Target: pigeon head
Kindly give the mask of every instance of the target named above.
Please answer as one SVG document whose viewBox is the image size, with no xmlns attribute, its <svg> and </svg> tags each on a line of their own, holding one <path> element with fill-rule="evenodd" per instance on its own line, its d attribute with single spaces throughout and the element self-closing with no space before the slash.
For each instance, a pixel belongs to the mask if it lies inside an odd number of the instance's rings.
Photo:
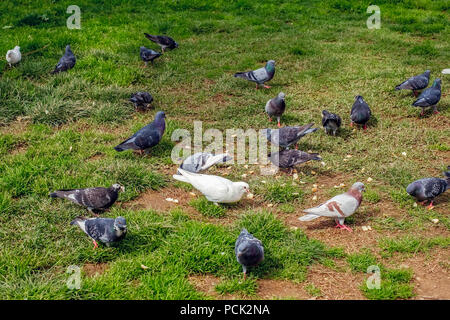
<svg viewBox="0 0 450 320">
<path fill-rule="evenodd" d="M 441 86 L 441 80 L 440 78 L 436 78 L 433 83 L 433 87 L 435 88 L 439 88 L 440 90 Z"/>
<path fill-rule="evenodd" d="M 285 98 L 285 93 L 281 92 L 278 94 L 278 98 L 282 99 L 283 101 Z"/>
<path fill-rule="evenodd" d="M 117 183 L 112 185 L 113 190 L 117 191 L 121 190 L 120 191 L 124 192 L 125 190 L 124 186 L 121 186 L 121 185 Z"/>
<path fill-rule="evenodd" d="M 266 69 L 269 71 L 273 70 L 275 67 L 275 61 L 273 60 L 269 60 L 266 65 Z"/>
<path fill-rule="evenodd" d="M 322 113 L 322 117 L 323 117 L 329 114 L 330 113 L 326 110 L 323 110 Z"/>
<path fill-rule="evenodd" d="M 126 232 L 127 228 L 126 221 L 124 217 L 119 216 L 119 217 L 116 218 L 114 222 L 114 229 L 117 231 L 122 232 Z"/>
<path fill-rule="evenodd" d="M 426 75 L 428 79 L 430 75 L 430 70 L 426 70 L 424 73 L 425 77 Z"/>
<path fill-rule="evenodd" d="M 418 185 L 415 180 L 415 182 L 413 182 L 407 186 L 406 190 L 409 195 L 414 196 L 416 195 Z"/>
<path fill-rule="evenodd" d="M 243 182 L 235 182 L 234 185 L 237 186 L 238 189 L 241 194 L 250 192 L 249 185 L 247 183 Z"/>
<path fill-rule="evenodd" d="M 159 113 L 158 111 L 155 117 L 155 120 L 159 120 L 164 119 L 166 118 L 165 113 L 163 111 L 159 111 Z"/>
<path fill-rule="evenodd" d="M 174 42 L 174 47 L 177 48 L 178 48 L 178 44 L 175 40 Z"/>
<path fill-rule="evenodd" d="M 20 51 L 20 46 L 15 46 L 14 49 L 16 51 Z"/>
<path fill-rule="evenodd" d="M 71 52 L 71 48 L 70 45 L 67 45 L 65 49 L 66 54 L 67 53 L 70 53 Z"/>
<path fill-rule="evenodd" d="M 364 101 L 363 97 L 361 95 L 357 95 L 356 97 L 355 95 L 355 101 Z"/>
<path fill-rule="evenodd" d="M 365 191 L 365 187 L 363 183 L 361 182 L 357 182 L 352 185 L 351 189 L 358 190 L 359 192 L 363 192 Z"/>
</svg>

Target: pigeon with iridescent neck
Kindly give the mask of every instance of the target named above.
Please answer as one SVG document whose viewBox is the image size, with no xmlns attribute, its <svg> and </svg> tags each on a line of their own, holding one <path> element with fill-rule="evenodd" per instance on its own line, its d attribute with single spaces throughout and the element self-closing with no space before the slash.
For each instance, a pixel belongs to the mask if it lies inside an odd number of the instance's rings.
<svg viewBox="0 0 450 320">
<path fill-rule="evenodd" d="M 268 101 L 267 102 L 265 106 L 265 110 L 269 117 L 269 121 L 272 121 L 272 117 L 276 117 L 277 119 L 277 123 L 278 127 L 281 127 L 280 119 L 285 110 L 286 106 L 285 101 L 285 95 L 282 91 L 276 96 L 278 97 L 273 98 Z"/>
<path fill-rule="evenodd" d="M 367 123 L 369 120 L 371 116 L 371 110 L 367 103 L 364 100 L 362 96 L 359 95 L 355 97 L 355 101 L 352 107 L 351 112 L 350 119 L 351 117 L 351 125 L 352 127 L 354 122 L 355 123 L 359 125 L 363 125 L 364 130 L 368 129 L 367 128 Z"/>
<path fill-rule="evenodd" d="M 109 247 L 113 243 L 117 242 L 121 240 L 126 236 L 127 230 L 126 219 L 123 217 L 117 217 L 116 219 L 108 218 L 93 218 L 87 219 L 82 217 L 78 217 L 69 224 L 73 225 L 77 225 L 92 239 L 94 246 L 93 250 L 98 247 L 97 240 L 103 243 Z"/>
<path fill-rule="evenodd" d="M 256 70 L 244 72 L 239 72 L 235 74 L 234 73 L 234 77 L 241 78 L 245 79 L 249 81 L 256 82 L 256 88 L 257 90 L 259 85 L 263 85 L 266 88 L 270 88 L 270 86 L 265 85 L 265 81 L 266 82 L 270 81 L 273 77 L 275 73 L 275 61 L 273 60 L 269 60 L 263 68 L 260 68 Z"/>
<path fill-rule="evenodd" d="M 244 280 L 246 277 L 248 268 L 254 266 L 258 265 L 264 258 L 264 249 L 261 241 L 256 238 L 251 234 L 244 228 L 241 232 L 235 244 L 235 254 L 237 261 L 243 266 Z"/>
<path fill-rule="evenodd" d="M 420 202 L 425 205 L 427 201 L 430 201 L 428 208 L 429 210 L 433 209 L 433 202 L 434 198 L 438 196 L 450 188 L 450 166 L 448 166 L 447 170 L 444 174 L 446 178 L 444 179 L 434 177 L 432 178 L 426 178 L 420 179 L 409 184 L 406 190 L 408 194 L 414 197 Z"/>
<path fill-rule="evenodd" d="M 428 86 L 430 74 L 430 70 L 426 70 L 424 73 L 410 78 L 398 85 L 397 85 L 395 89 L 398 90 L 406 89 L 407 90 L 412 90 L 413 93 L 416 98 L 418 94 L 417 91 L 425 88 Z"/>
<path fill-rule="evenodd" d="M 60 59 L 54 70 L 50 73 L 55 74 L 61 72 L 66 71 L 74 67 L 76 63 L 76 58 L 72 51 L 71 50 L 70 45 L 67 45 L 65 49 L 65 53 Z"/>
<path fill-rule="evenodd" d="M 422 109 L 421 115 L 425 114 L 424 113 L 424 108 L 428 107 L 432 107 L 433 109 L 433 113 L 437 114 L 438 113 L 436 104 L 440 101 L 441 95 L 441 79 L 437 78 L 434 82 L 433 85 L 422 92 L 417 99 L 412 105 L 416 107 L 421 107 Z"/>
</svg>

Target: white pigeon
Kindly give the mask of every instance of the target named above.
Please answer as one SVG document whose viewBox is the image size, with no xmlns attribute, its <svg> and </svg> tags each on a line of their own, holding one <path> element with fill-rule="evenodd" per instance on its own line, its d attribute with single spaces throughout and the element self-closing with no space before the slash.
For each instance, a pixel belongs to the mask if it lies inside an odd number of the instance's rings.
<svg viewBox="0 0 450 320">
<path fill-rule="evenodd" d="M 14 46 L 16 47 L 12 50 L 8 50 L 6 55 L 6 59 L 9 64 L 10 68 L 13 64 L 15 64 L 22 60 L 21 59 L 22 55 L 21 57 L 20 47 L 18 46 Z"/>
<path fill-rule="evenodd" d="M 178 167 L 178 172 L 179 174 L 173 175 L 173 178 L 180 181 L 189 183 L 203 194 L 210 201 L 216 203 L 233 203 L 240 200 L 245 192 L 249 193 L 249 185 L 244 182 L 233 182 L 227 179 L 218 176 L 212 175 L 200 174 L 189 172 Z"/>
<path fill-rule="evenodd" d="M 448 69 L 443 69 L 442 72 L 442 74 L 450 74 L 450 68 L 446 68 Z"/>
<path fill-rule="evenodd" d="M 350 231 L 352 231 L 352 229 L 344 224 L 345 218 L 350 216 L 357 210 L 361 203 L 362 199 L 362 193 L 365 189 L 364 184 L 360 182 L 355 182 L 347 192 L 336 196 L 316 207 L 304 210 L 307 214 L 299 218 L 300 221 L 310 221 L 322 216 L 334 218 L 337 224 L 336 227 Z"/>
</svg>

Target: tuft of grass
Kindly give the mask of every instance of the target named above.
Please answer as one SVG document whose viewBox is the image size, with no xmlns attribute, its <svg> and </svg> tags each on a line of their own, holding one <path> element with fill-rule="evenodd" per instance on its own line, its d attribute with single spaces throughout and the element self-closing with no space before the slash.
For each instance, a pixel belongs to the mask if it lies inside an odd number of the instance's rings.
<svg viewBox="0 0 450 320">
<path fill-rule="evenodd" d="M 215 205 L 215 204 L 209 201 L 204 197 L 199 197 L 201 198 L 190 200 L 189 204 L 202 214 L 205 216 L 219 218 L 224 216 L 226 212 L 225 208 L 219 205 Z"/>
<path fill-rule="evenodd" d="M 385 270 L 381 272 L 381 277 L 380 288 L 375 288 L 369 289 L 365 281 L 360 287 L 363 293 L 368 299 L 375 300 L 383 300 L 406 299 L 410 298 L 414 296 L 413 286 L 410 282 L 413 276 L 412 270 L 408 269 L 391 269 L 389 270 Z"/>
<path fill-rule="evenodd" d="M 389 238 L 384 238 L 379 241 L 379 247 L 381 248 L 381 252 L 383 256 L 388 257 L 392 256 L 395 252 L 402 253 L 412 253 L 414 254 L 420 252 L 427 251 L 436 246 L 443 248 L 447 248 L 450 244 L 450 237 L 423 238 L 419 237 L 407 236 L 396 238 L 397 239 Z"/>
<path fill-rule="evenodd" d="M 215 289 L 219 294 L 224 295 L 229 294 L 238 293 L 245 296 L 253 296 L 256 294 L 258 286 L 256 280 L 252 278 L 248 278 L 244 280 L 241 278 L 236 277 L 236 278 L 225 280 L 220 283 L 216 285 Z"/>
<path fill-rule="evenodd" d="M 377 265 L 377 260 L 375 256 L 368 250 L 366 250 L 361 253 L 350 254 L 347 258 L 347 261 L 349 265 L 351 270 L 354 272 L 366 272 L 368 267 L 373 265 Z"/>
<path fill-rule="evenodd" d="M 283 204 L 293 202 L 301 202 L 304 196 L 304 192 L 297 186 L 292 185 L 292 183 L 288 181 L 284 182 L 278 181 L 270 182 L 256 190 L 256 193 L 261 194 L 265 200 L 270 202 Z"/>
<path fill-rule="evenodd" d="M 314 297 L 320 297 L 322 294 L 321 290 L 312 283 L 310 283 L 304 287 L 305 289 L 308 293 L 309 294 Z"/>
</svg>

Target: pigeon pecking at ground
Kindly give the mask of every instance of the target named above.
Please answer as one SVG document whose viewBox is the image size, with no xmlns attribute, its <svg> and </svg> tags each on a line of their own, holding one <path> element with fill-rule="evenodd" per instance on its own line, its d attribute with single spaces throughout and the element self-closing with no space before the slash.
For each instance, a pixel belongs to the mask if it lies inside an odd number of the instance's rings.
<svg viewBox="0 0 450 320">
<path fill-rule="evenodd" d="M 273 98 L 268 101 L 267 102 L 265 106 L 265 110 L 269 117 L 269 121 L 272 121 L 272 117 L 277 117 L 277 123 L 278 127 L 281 127 L 280 119 L 285 110 L 286 106 L 285 101 L 285 93 L 281 92 L 276 96 L 278 97 Z"/>
<path fill-rule="evenodd" d="M 67 45 L 65 49 L 65 53 L 60 59 L 54 70 L 50 73 L 55 74 L 64 71 L 66 71 L 74 67 L 76 62 L 76 58 L 74 54 L 73 54 L 71 50 L 70 45 Z"/>
<path fill-rule="evenodd" d="M 108 218 L 92 218 L 88 219 L 80 217 L 78 217 L 69 224 L 74 225 L 78 225 L 93 241 L 94 249 L 98 247 L 97 240 L 109 246 L 113 243 L 117 242 L 121 240 L 125 237 L 127 230 L 126 219 L 123 217 L 117 217 L 116 219 Z"/>
<path fill-rule="evenodd" d="M 245 79 L 249 81 L 256 82 L 256 89 L 258 89 L 258 85 L 262 85 L 266 88 L 270 88 L 270 86 L 265 85 L 265 81 L 266 82 L 270 81 L 273 77 L 275 73 L 275 62 L 274 60 L 270 60 L 266 63 L 265 67 L 257 69 L 257 70 L 245 72 L 239 72 L 234 74 L 234 77 L 241 78 Z"/>
<path fill-rule="evenodd" d="M 324 128 L 326 134 L 332 133 L 334 137 L 335 136 L 337 131 L 341 125 L 341 119 L 339 115 L 332 113 L 328 112 L 327 110 L 323 110 L 322 113 L 322 124 Z"/>
<path fill-rule="evenodd" d="M 172 49 L 177 48 L 178 48 L 178 43 L 172 38 L 168 36 L 153 35 L 147 34 L 149 33 L 144 33 L 145 36 L 151 41 L 157 44 L 161 47 L 163 54 L 166 48 Z"/>
<path fill-rule="evenodd" d="M 180 174 L 173 175 L 173 178 L 179 181 L 190 183 L 195 188 L 201 192 L 207 199 L 217 205 L 219 203 L 233 203 L 238 201 L 242 198 L 243 194 L 249 192 L 249 185 L 244 182 L 233 182 L 227 179 L 218 176 L 194 173 L 178 168 L 178 173 Z"/>
<path fill-rule="evenodd" d="M 429 178 L 425 178 L 415 181 L 408 185 L 406 189 L 407 193 L 416 198 L 420 202 L 425 205 L 427 201 L 430 201 L 428 208 L 429 210 L 433 209 L 433 201 L 435 197 L 436 197 L 450 188 L 450 166 L 446 169 L 449 171 L 444 172 L 446 179 L 436 178 L 437 177 Z"/>
<path fill-rule="evenodd" d="M 295 166 L 307 162 L 311 160 L 322 160 L 318 153 L 309 153 L 298 150 L 291 149 L 287 149 L 279 152 L 271 153 L 269 155 L 269 160 L 276 166 L 282 168 L 290 168 L 291 170 Z"/>
<path fill-rule="evenodd" d="M 251 234 L 244 228 L 241 232 L 235 244 L 235 254 L 237 261 L 243 266 L 244 280 L 245 280 L 247 273 L 247 268 L 255 266 L 261 262 L 264 258 L 264 249 L 261 241 L 256 238 Z"/>
<path fill-rule="evenodd" d="M 139 130 L 132 136 L 115 147 L 113 148 L 119 152 L 130 149 L 134 150 L 138 150 L 142 153 L 143 149 L 148 154 L 148 149 L 158 144 L 161 140 L 165 130 L 165 114 L 163 111 L 159 111 L 155 116 L 155 120 Z"/>
<path fill-rule="evenodd" d="M 16 64 L 21 61 L 21 55 L 20 48 L 19 46 L 15 46 L 14 49 L 10 50 L 8 50 L 6 56 L 6 60 L 8 63 L 11 68 L 12 66 L 12 65 Z"/>
<path fill-rule="evenodd" d="M 425 88 L 428 86 L 430 74 L 430 70 L 426 70 L 424 73 L 410 78 L 398 85 L 397 85 L 395 89 L 398 90 L 406 89 L 407 90 L 412 90 L 413 93 L 416 98 L 418 94 L 417 91 Z"/>
<path fill-rule="evenodd" d="M 322 216 L 327 217 L 334 218 L 337 224 L 336 227 L 350 231 L 352 231 L 352 229 L 344 224 L 345 218 L 350 216 L 357 210 L 361 203 L 362 199 L 362 194 L 365 190 L 364 184 L 360 182 L 355 182 L 347 192 L 336 196 L 316 207 L 304 210 L 307 214 L 299 218 L 300 221 L 308 221 L 313 220 Z"/>
<path fill-rule="evenodd" d="M 145 62 L 145 67 L 147 67 L 149 60 L 153 65 L 153 60 L 161 56 L 162 54 L 153 50 L 147 48 L 143 46 L 141 46 L 140 49 L 140 55 L 141 59 Z"/>
<path fill-rule="evenodd" d="M 304 136 L 310 133 L 314 132 L 318 130 L 318 128 L 311 128 L 315 123 L 310 123 L 302 126 L 289 126 L 283 127 L 279 129 L 262 129 L 261 131 L 272 144 L 277 145 L 284 148 L 288 148 L 295 143 L 296 149 L 298 148 L 297 144 L 300 139 Z"/>
<path fill-rule="evenodd" d="M 441 79 L 437 78 L 434 82 L 433 85 L 422 92 L 417 99 L 412 105 L 417 107 L 421 107 L 422 109 L 421 115 L 425 114 L 424 113 L 424 108 L 429 107 L 433 107 L 433 113 L 437 114 L 438 113 L 436 105 L 440 100 L 441 96 Z"/>
<path fill-rule="evenodd" d="M 367 122 L 368 122 L 371 116 L 371 111 L 368 105 L 364 100 L 362 96 L 359 95 L 355 97 L 355 101 L 352 107 L 351 112 L 351 126 L 353 126 L 353 123 L 360 124 L 358 125 L 363 125 L 364 130 L 366 130 L 367 126 Z"/>
<path fill-rule="evenodd" d="M 86 207 L 89 211 L 94 212 L 103 211 L 107 209 L 113 205 L 118 198 L 119 191 L 124 191 L 124 187 L 119 184 L 113 184 L 110 188 L 98 187 L 81 189 L 63 190 L 58 190 L 50 194 L 50 197 L 55 198 L 60 198 L 69 200 L 79 205 Z"/>
<path fill-rule="evenodd" d="M 232 157 L 226 154 L 219 154 L 215 155 L 211 153 L 201 152 L 192 155 L 186 158 L 180 166 L 180 168 L 190 172 L 197 173 L 206 170 L 210 167 L 218 163 L 224 163 L 232 159 Z"/>
<path fill-rule="evenodd" d="M 151 104 L 153 100 L 153 98 L 151 94 L 147 92 L 137 92 L 132 94 L 129 100 L 129 101 L 133 103 L 136 109 L 140 109 L 142 110 L 147 108 L 149 104 Z"/>
</svg>

